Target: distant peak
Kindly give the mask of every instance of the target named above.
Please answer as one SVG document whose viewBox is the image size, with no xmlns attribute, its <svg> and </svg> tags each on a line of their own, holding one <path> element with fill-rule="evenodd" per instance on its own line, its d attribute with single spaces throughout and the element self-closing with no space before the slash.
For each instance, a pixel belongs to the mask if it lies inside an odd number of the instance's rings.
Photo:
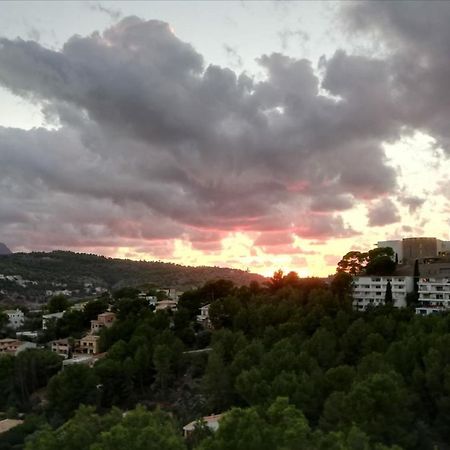
<svg viewBox="0 0 450 450">
<path fill-rule="evenodd" d="M 8 255 L 13 253 L 11 251 L 4 243 L 0 242 L 0 255 Z"/>
</svg>

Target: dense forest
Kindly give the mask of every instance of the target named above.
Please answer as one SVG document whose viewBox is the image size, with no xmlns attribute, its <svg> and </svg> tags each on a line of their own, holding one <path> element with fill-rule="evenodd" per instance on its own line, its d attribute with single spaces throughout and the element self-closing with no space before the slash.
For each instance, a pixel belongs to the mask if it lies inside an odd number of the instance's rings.
<svg viewBox="0 0 450 450">
<path fill-rule="evenodd" d="M 75 365 L 57 371 L 58 357 L 44 350 L 27 351 L 17 357 L 0 358 L 0 409 L 27 413 L 25 423 L 5 434 L 0 449 L 24 448 L 28 450 L 77 449 L 113 449 L 280 450 L 308 449 L 365 450 L 373 449 L 444 450 L 450 448 L 450 319 L 449 315 L 417 316 L 409 309 L 396 309 L 389 305 L 358 312 L 352 311 L 349 278 L 341 273 L 329 286 L 317 279 L 300 279 L 293 272 L 285 276 L 278 272 L 265 286 L 253 282 L 249 286 L 237 287 L 228 281 L 211 282 L 182 296 L 177 313 L 153 312 L 138 298 L 116 296 L 112 305 L 119 318 L 112 327 L 101 332 L 101 347 L 108 354 L 93 366 Z M 188 422 L 211 413 L 226 413 L 217 432 L 212 433 L 200 422 L 188 440 L 182 438 L 181 427 Z M 199 308 L 209 302 L 213 330 L 205 330 L 194 321 Z"/>
<path fill-rule="evenodd" d="M 237 285 L 248 284 L 252 281 L 264 281 L 262 276 L 235 269 L 215 267 L 192 267 L 156 261 L 134 261 L 66 251 L 54 251 L 47 253 L 42 252 L 22 253 L 16 253 L 9 255 L 0 255 L 0 274 L 7 275 L 20 275 L 26 280 L 38 281 L 39 285 L 30 285 L 24 288 L 13 282 L 5 280 L 0 280 L 0 289 L 7 291 L 14 291 L 24 296 L 38 296 L 47 289 L 56 289 L 52 286 L 53 282 L 63 284 L 69 289 L 80 289 L 86 281 L 97 286 L 113 289 L 123 286 L 134 286 L 146 283 L 156 283 L 161 287 L 167 287 L 178 288 L 182 290 L 199 286 L 212 279 L 225 279 L 233 281 Z"/>
</svg>

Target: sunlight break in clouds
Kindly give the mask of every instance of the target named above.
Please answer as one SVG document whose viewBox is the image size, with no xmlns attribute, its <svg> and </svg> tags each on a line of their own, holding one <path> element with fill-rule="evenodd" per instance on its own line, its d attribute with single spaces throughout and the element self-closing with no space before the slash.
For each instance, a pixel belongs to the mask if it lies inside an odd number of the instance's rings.
<svg viewBox="0 0 450 450">
<path fill-rule="evenodd" d="M 12 122 L 0 127 L 0 239 L 16 250 L 65 248 L 122 257 L 160 259 L 184 264 L 233 266 L 269 274 L 279 267 L 305 274 L 324 275 L 333 271 L 336 257 L 352 249 L 371 249 L 377 240 L 429 233 L 446 239 L 448 220 L 448 160 L 448 63 L 450 5 L 442 3 L 431 12 L 421 3 L 401 3 L 409 14 L 399 15 L 396 3 L 344 3 L 338 14 L 340 30 L 353 37 L 356 47 L 343 50 L 338 41 L 332 52 L 315 61 L 302 57 L 302 47 L 316 41 L 312 37 L 288 55 L 268 50 L 256 58 L 258 75 L 207 62 L 197 48 L 178 37 L 168 23 L 128 16 L 93 34 L 71 36 L 61 47 L 51 48 L 32 39 L 0 38 L 0 87 L 38 107 L 50 128 L 12 127 Z M 385 51 L 359 52 L 357 43 L 376 33 Z M 424 23 L 429 33 L 422 39 Z"/>
</svg>

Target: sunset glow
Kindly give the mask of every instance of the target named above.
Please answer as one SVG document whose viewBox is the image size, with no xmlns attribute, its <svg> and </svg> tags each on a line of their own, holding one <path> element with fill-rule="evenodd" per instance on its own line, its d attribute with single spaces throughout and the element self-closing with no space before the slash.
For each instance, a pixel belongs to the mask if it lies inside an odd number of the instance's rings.
<svg viewBox="0 0 450 450">
<path fill-rule="evenodd" d="M 81 2 L 30 4 L 26 11 L 11 2 L 2 4 L 0 62 L 0 238 L 14 251 L 66 249 L 121 258 L 159 260 L 180 264 L 231 267 L 271 276 L 275 270 L 296 271 L 302 276 L 327 276 L 335 271 L 336 263 L 346 251 L 372 249 L 377 241 L 416 236 L 432 236 L 449 240 L 450 187 L 448 149 L 447 73 L 441 64 L 449 53 L 431 39 L 416 45 L 403 23 L 381 19 L 369 25 L 358 21 L 372 6 L 348 2 L 187 2 L 116 2 L 92 8 Z M 385 4 L 376 18 L 392 13 Z M 418 67 L 412 75 L 408 67 Z"/>
</svg>

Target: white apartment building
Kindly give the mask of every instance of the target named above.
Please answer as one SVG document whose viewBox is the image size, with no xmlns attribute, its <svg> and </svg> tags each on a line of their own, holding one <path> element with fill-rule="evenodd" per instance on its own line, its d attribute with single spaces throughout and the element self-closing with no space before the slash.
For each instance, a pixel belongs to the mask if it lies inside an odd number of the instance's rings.
<svg viewBox="0 0 450 450">
<path fill-rule="evenodd" d="M 8 324 L 11 328 L 16 329 L 17 329 L 23 326 L 25 318 L 24 314 L 21 310 L 17 309 L 15 310 L 7 310 L 3 312 L 8 316 L 9 323 Z"/>
<path fill-rule="evenodd" d="M 406 297 L 408 293 L 413 291 L 414 285 L 413 276 L 357 276 L 353 278 L 353 304 L 354 308 L 361 311 L 365 310 L 369 306 L 379 306 L 384 304 L 386 292 L 386 287 L 389 280 L 391 284 L 393 303 L 395 307 L 406 307 Z"/>
<path fill-rule="evenodd" d="M 450 308 L 450 278 L 420 278 L 418 282 L 418 291 L 419 297 L 418 299 L 420 306 L 416 308 L 416 314 L 425 315 L 442 312 Z"/>
</svg>

